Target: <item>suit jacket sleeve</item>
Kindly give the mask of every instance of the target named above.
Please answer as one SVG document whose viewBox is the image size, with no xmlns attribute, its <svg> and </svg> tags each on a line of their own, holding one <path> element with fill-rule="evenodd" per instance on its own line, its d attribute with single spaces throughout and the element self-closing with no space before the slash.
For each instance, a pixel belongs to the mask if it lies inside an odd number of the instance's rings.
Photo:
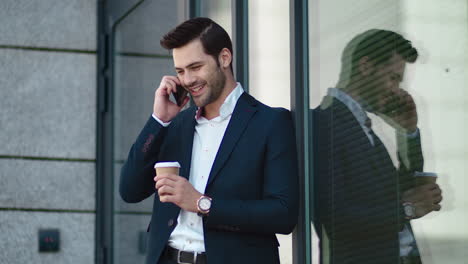
<svg viewBox="0 0 468 264">
<path fill-rule="evenodd" d="M 212 228 L 230 229 L 231 231 L 265 233 L 290 233 L 297 223 L 298 209 L 298 174 L 295 141 L 295 135 L 291 118 L 289 111 L 283 109 L 276 111 L 276 116 L 270 123 L 268 128 L 269 134 L 267 140 L 267 148 L 263 158 L 264 165 L 263 186 L 263 191 L 261 199 L 255 200 L 239 200 L 213 199 L 212 207 L 209 215 L 204 220 L 207 227 Z"/>
<path fill-rule="evenodd" d="M 154 165 L 157 159 L 167 128 L 165 128 L 157 122 L 154 118 L 150 117 L 145 126 L 139 135 L 136 141 L 129 152 L 127 160 L 123 166 L 121 172 L 119 191 L 123 200 L 130 203 L 140 202 L 150 196 L 155 192 L 155 183 L 153 179 L 155 175 L 154 169 Z"/>
<path fill-rule="evenodd" d="M 421 144 L 421 140 L 419 131 L 414 137 L 404 135 L 400 133 L 396 133 L 398 150 L 399 168 L 398 170 L 400 186 L 400 192 L 403 192 L 410 188 L 414 187 L 414 171 L 423 171 L 424 162 Z"/>
</svg>

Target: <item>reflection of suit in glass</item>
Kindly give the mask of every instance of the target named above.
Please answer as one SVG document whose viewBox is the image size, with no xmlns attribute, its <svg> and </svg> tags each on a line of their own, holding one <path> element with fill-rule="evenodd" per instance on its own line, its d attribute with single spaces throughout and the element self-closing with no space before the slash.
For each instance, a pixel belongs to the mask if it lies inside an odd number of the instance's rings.
<svg viewBox="0 0 468 264">
<path fill-rule="evenodd" d="M 395 168 L 386 148 L 370 127 L 364 126 L 367 116 L 363 110 L 361 117 L 354 115 L 349 106 L 332 96 L 327 96 L 321 106 L 314 110 L 314 130 L 315 158 L 314 162 L 315 174 L 315 209 L 314 224 L 321 241 L 321 258 L 323 263 L 387 263 L 392 264 L 399 263 L 400 251 L 400 242 L 399 233 L 406 227 L 412 236 L 410 224 L 404 217 L 400 200 L 400 194 L 412 186 L 410 180 L 414 171 L 422 171 L 423 163 L 419 133 L 412 137 L 398 135 L 400 169 Z M 407 151 L 408 167 L 402 161 L 401 150 L 404 144 Z M 418 252 L 415 244 L 412 252 Z M 355 103 L 356 108 L 360 108 L 359 104 Z"/>
</svg>

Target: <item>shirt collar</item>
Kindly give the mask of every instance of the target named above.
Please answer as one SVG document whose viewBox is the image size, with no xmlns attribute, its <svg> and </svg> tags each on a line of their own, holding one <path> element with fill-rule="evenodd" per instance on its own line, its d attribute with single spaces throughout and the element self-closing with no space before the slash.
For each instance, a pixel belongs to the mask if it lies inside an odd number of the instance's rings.
<svg viewBox="0 0 468 264">
<path fill-rule="evenodd" d="M 238 100 L 241 96 L 244 91 L 240 83 L 237 82 L 237 84 L 233 91 L 227 96 L 224 102 L 221 106 L 219 111 L 220 115 L 219 116 L 214 119 L 216 120 L 223 120 L 231 116 L 233 112 Z M 207 121 L 207 119 L 202 116 L 201 115 L 203 110 L 204 109 L 198 108 L 196 112 L 195 119 L 196 119 L 198 123 L 205 121 Z"/>
<path fill-rule="evenodd" d="M 333 88 L 329 88 L 328 91 L 328 95 L 334 97 L 348 107 L 348 108 L 352 113 L 355 117 L 361 126 L 364 126 L 366 121 L 368 117 L 366 113 L 363 109 L 361 105 L 355 100 L 341 89 Z"/>
</svg>

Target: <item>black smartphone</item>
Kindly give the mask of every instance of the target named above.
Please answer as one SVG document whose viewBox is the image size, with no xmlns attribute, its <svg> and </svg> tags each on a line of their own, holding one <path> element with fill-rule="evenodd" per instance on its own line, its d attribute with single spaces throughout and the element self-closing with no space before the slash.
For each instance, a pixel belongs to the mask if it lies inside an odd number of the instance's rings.
<svg viewBox="0 0 468 264">
<path fill-rule="evenodd" d="M 173 93 L 174 99 L 175 99 L 178 106 L 181 106 L 184 100 L 187 95 L 187 91 L 180 85 L 176 85 L 177 92 L 175 93 Z"/>
</svg>

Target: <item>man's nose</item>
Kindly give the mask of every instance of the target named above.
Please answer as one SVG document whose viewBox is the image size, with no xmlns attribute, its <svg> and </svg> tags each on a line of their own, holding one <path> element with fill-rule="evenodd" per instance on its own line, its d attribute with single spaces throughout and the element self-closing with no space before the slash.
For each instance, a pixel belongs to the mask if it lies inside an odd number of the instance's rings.
<svg viewBox="0 0 468 264">
<path fill-rule="evenodd" d="M 186 72 L 183 77 L 183 82 L 186 87 L 190 87 L 191 86 L 195 83 L 196 79 L 194 75 L 192 73 L 188 72 Z"/>
</svg>

